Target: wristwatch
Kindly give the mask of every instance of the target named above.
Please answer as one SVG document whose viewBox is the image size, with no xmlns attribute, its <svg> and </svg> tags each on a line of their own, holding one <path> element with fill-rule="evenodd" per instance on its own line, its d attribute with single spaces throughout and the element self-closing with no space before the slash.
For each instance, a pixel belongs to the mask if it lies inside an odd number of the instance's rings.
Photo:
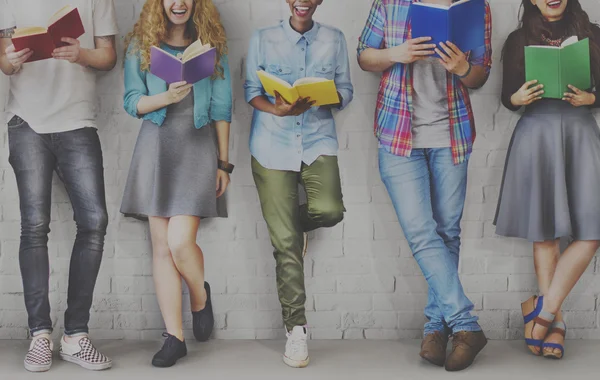
<svg viewBox="0 0 600 380">
<path fill-rule="evenodd" d="M 234 166 L 234 165 L 221 160 L 218 160 L 218 169 L 222 170 L 230 174 L 233 172 Z"/>
</svg>

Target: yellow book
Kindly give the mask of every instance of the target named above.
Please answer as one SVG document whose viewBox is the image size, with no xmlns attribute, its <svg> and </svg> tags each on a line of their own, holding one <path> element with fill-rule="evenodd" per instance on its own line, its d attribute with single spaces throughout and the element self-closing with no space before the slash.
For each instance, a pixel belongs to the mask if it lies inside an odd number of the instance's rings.
<svg viewBox="0 0 600 380">
<path fill-rule="evenodd" d="M 300 98 L 310 98 L 311 101 L 315 101 L 315 106 L 319 106 L 335 104 L 339 104 L 339 99 L 336 86 L 334 81 L 323 78 L 309 77 L 299 79 L 292 85 L 277 77 L 262 70 L 256 72 L 266 92 L 270 95 L 275 96 L 274 91 L 278 92 L 287 103 L 294 103 Z"/>
</svg>

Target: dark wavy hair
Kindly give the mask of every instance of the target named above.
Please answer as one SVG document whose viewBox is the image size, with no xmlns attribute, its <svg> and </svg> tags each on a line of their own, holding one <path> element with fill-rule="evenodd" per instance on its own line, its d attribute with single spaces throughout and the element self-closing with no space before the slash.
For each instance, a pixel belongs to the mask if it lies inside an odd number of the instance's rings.
<svg viewBox="0 0 600 380">
<path fill-rule="evenodd" d="M 600 42 L 596 39 L 592 29 L 593 24 L 588 15 L 583 9 L 579 0 L 568 0 L 563 19 L 567 28 L 567 36 L 571 36 L 576 35 L 580 39 L 590 38 L 590 48 L 592 73 L 596 83 L 600 83 Z M 542 43 L 542 34 L 550 35 L 550 31 L 546 20 L 541 13 L 538 7 L 532 4 L 531 0 L 522 0 L 520 11 L 520 22 L 519 29 L 523 32 L 519 41 L 523 46 L 518 46 L 516 50 L 511 47 L 511 51 L 516 51 L 515 56 L 511 57 L 518 68 L 524 71 L 524 47 L 531 45 L 538 45 Z M 505 43 L 502 55 L 504 59 L 507 47 Z"/>
</svg>

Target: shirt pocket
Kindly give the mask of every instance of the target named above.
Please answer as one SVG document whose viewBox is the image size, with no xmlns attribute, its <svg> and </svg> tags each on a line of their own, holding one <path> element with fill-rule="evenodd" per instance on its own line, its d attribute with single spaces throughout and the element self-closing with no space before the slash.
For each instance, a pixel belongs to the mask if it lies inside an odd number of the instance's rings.
<svg viewBox="0 0 600 380">
<path fill-rule="evenodd" d="M 315 77 L 328 79 L 333 80 L 335 76 L 334 67 L 334 65 L 330 63 L 326 63 L 322 64 L 316 64 L 313 69 Z"/>
<path fill-rule="evenodd" d="M 270 74 L 271 74 L 284 80 L 291 84 L 292 84 L 291 78 L 292 76 L 292 70 L 291 66 L 289 66 L 281 64 L 269 64 L 267 67 L 266 71 Z"/>
</svg>

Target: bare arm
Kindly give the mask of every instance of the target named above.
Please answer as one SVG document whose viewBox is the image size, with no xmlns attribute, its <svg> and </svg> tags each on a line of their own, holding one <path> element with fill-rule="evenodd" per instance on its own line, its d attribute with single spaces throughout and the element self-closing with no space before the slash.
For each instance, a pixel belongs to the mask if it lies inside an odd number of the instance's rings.
<svg viewBox="0 0 600 380">
<path fill-rule="evenodd" d="M 309 98 L 299 99 L 293 104 L 287 104 L 280 95 L 276 92 L 276 103 L 274 104 L 269 101 L 265 96 L 255 96 L 249 103 L 252 107 L 260 111 L 281 117 L 290 116 L 298 116 L 310 109 L 314 102 L 311 102 Z"/>
<path fill-rule="evenodd" d="M 16 52 L 11 40 L 11 38 L 14 32 L 15 28 L 11 28 L 0 30 L 0 70 L 6 75 L 13 75 L 20 71 L 22 65 L 33 53 L 30 49 L 26 49 Z"/>
<path fill-rule="evenodd" d="M 412 63 L 418 60 L 424 59 L 436 53 L 432 50 L 437 46 L 434 44 L 425 44 L 424 42 L 430 41 L 431 37 L 422 37 L 405 41 L 404 43 L 395 47 L 378 49 L 372 48 L 365 49 L 359 56 L 359 65 L 364 71 L 377 72 L 382 72 L 387 70 L 397 63 L 406 64 Z"/>
<path fill-rule="evenodd" d="M 167 91 L 156 95 L 148 96 L 142 96 L 137 104 L 137 114 L 142 115 L 147 114 L 166 107 L 172 104 L 177 103 L 186 97 L 190 92 L 192 88 L 193 84 L 185 84 L 185 82 L 177 82 L 170 85 Z"/>
<path fill-rule="evenodd" d="M 216 121 L 215 123 L 217 135 L 219 155 L 219 160 L 223 161 L 227 163 L 229 162 L 229 149 L 230 127 L 230 123 L 226 121 Z"/>
<path fill-rule="evenodd" d="M 82 66 L 91 68 L 102 71 L 109 71 L 113 69 L 117 61 L 117 57 L 115 43 L 115 35 L 107 36 L 95 37 L 95 49 L 89 49 L 81 48 L 78 40 L 67 38 L 61 39 L 70 45 L 55 49 L 53 53 L 53 58 L 66 60 L 72 63 L 76 63 Z"/>
</svg>

